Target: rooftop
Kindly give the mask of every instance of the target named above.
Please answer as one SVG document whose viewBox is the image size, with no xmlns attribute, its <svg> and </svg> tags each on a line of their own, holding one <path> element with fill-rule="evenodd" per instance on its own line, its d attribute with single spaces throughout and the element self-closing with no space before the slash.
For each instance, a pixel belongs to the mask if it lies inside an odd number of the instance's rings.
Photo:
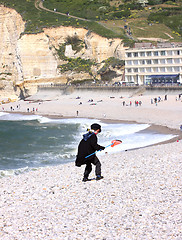
<svg viewBox="0 0 182 240">
<path fill-rule="evenodd" d="M 145 49 L 154 48 L 152 49 L 161 48 L 171 48 L 182 47 L 182 42 L 167 42 L 163 43 L 158 43 L 155 45 L 151 43 L 135 43 L 134 48 L 139 49 Z"/>
</svg>

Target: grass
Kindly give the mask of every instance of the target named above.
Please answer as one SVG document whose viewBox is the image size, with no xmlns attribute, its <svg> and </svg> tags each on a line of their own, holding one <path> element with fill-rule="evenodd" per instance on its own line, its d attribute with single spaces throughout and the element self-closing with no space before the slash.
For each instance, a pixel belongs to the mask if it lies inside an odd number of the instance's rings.
<svg viewBox="0 0 182 240">
<path fill-rule="evenodd" d="M 64 16 L 50 12 L 45 11 L 41 10 L 41 11 L 35 8 L 35 1 L 33 0 L 16 0 L 16 2 L 13 0 L 0 0 L 0 4 L 15 9 L 22 17 L 25 22 L 26 20 L 26 25 L 25 29 L 24 34 L 35 33 L 35 34 L 41 32 L 43 28 L 49 27 L 68 26 L 80 27 L 88 29 L 104 37 L 108 38 L 112 38 L 121 37 L 121 35 L 112 31 L 112 30 L 105 28 L 97 22 L 93 21 L 89 22 L 80 20 L 75 18 L 72 18 L 68 16 Z"/>
<path fill-rule="evenodd" d="M 152 23 L 152 25 L 149 25 L 146 21 L 138 19 L 137 20 L 129 22 L 128 24 L 131 28 L 132 33 L 133 31 L 133 36 L 137 38 L 161 38 L 167 40 L 180 41 L 181 39 L 180 37 L 173 33 L 173 32 L 170 28 L 163 24 L 156 23 Z"/>
<path fill-rule="evenodd" d="M 49 9 L 54 9 L 56 8 L 58 12 L 67 13 L 69 12 L 70 15 L 72 15 L 83 18 L 93 20 L 97 20 L 98 18 L 96 17 L 102 18 L 106 12 L 110 11 L 112 9 L 109 3 L 109 1 L 103 0 L 98 0 L 100 1 L 95 0 L 91 1 L 87 0 L 75 0 L 77 1 L 69 0 L 60 0 L 62 1 L 54 0 L 48 0 L 50 1 L 45 1 L 44 6 Z"/>
<path fill-rule="evenodd" d="M 152 8 L 147 7 L 141 10 L 130 10 L 130 15 L 127 19 L 124 17 L 120 18 L 116 17 L 118 12 L 122 12 L 121 7 L 119 10 L 119 5 L 124 3 L 122 0 L 118 1 L 114 0 L 113 1 L 105 0 L 75 0 L 77 1 L 69 0 L 46 0 L 43 2 L 45 7 L 51 10 L 55 8 L 59 11 L 65 13 L 69 12 L 72 15 L 79 17 L 85 18 L 90 21 L 84 21 L 77 18 L 72 18 L 69 16 L 65 16 L 35 8 L 35 0 L 0 0 L 0 3 L 8 7 L 13 8 L 19 13 L 20 13 L 24 21 L 26 21 L 25 34 L 41 32 L 43 28 L 49 27 L 68 26 L 79 27 L 87 29 L 107 38 L 119 38 L 124 39 L 124 42 L 131 43 L 124 29 L 124 25 L 128 25 L 131 29 L 133 39 L 142 38 L 161 38 L 173 41 L 182 41 L 182 9 L 182 1 L 177 1 L 172 6 L 167 4 L 163 5 L 155 5 L 150 7 Z M 163 19 L 160 21 L 154 20 L 151 26 L 147 25 L 151 18 L 158 18 Z M 170 15 L 169 16 L 160 18 L 161 12 L 165 12 L 168 11 Z M 172 9 L 172 7 L 177 9 Z M 126 22 L 123 20 L 126 19 Z M 108 19 L 113 18 L 115 19 Z"/>
<path fill-rule="evenodd" d="M 181 42 L 182 38 L 178 30 L 179 26 L 179 22 L 181 22 L 182 24 L 182 15 L 176 15 L 167 17 L 164 23 L 155 22 L 151 22 L 151 24 L 149 24 L 148 17 L 154 10 L 150 10 L 147 8 L 143 9 L 145 10 L 139 11 L 132 11 L 132 17 L 133 18 L 108 21 L 103 21 L 103 24 L 107 27 L 111 29 L 116 32 L 121 32 L 122 30 L 122 34 L 125 35 L 124 30 L 123 30 L 125 25 L 127 25 L 128 29 L 130 28 L 132 33 L 132 37 L 135 39 L 140 38 L 154 38 L 158 39 L 161 38 L 168 41 L 172 41 Z"/>
</svg>

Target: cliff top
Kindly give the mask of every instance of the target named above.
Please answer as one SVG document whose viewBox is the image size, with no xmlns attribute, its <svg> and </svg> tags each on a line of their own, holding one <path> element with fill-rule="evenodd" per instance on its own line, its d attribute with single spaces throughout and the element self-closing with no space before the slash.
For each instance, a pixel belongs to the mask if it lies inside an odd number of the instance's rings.
<svg viewBox="0 0 182 240">
<path fill-rule="evenodd" d="M 83 0 L 76 1 L 66 0 L 62 1 L 52 0 L 48 1 L 44 0 L 15 0 L 1 0 L 0 3 L 7 7 L 13 8 L 22 16 L 24 21 L 26 21 L 25 34 L 41 32 L 43 28 L 49 27 L 66 26 L 70 26 L 88 29 L 104 37 L 111 38 L 122 38 L 127 43 L 141 41 L 156 41 L 160 42 L 167 41 L 180 42 L 182 39 L 182 27 L 181 23 L 182 19 L 182 2 L 178 0 L 169 1 L 163 0 L 153 0 L 143 1 L 146 3 L 141 3 L 141 1 L 127 0 L 118 1 L 100 0 L 89 0 L 91 1 Z"/>
</svg>

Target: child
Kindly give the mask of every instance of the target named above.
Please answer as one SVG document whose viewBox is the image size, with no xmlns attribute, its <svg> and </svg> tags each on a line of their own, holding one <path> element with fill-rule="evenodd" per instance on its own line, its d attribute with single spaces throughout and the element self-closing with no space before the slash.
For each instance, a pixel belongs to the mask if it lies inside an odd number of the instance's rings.
<svg viewBox="0 0 182 240">
<path fill-rule="evenodd" d="M 82 165 L 86 164 L 83 181 L 85 182 L 91 180 L 87 178 L 92 170 L 92 165 L 93 163 L 96 167 L 95 168 L 96 180 L 99 180 L 103 178 L 103 176 L 101 176 L 101 164 L 99 160 L 94 153 L 93 155 L 92 155 L 87 158 L 85 157 L 99 150 L 103 150 L 106 148 L 97 144 L 97 134 L 101 132 L 101 127 L 99 124 L 95 123 L 91 125 L 91 131 L 83 135 L 83 139 L 80 142 L 78 148 L 78 153 L 76 159 L 75 165 L 79 167 Z"/>
</svg>

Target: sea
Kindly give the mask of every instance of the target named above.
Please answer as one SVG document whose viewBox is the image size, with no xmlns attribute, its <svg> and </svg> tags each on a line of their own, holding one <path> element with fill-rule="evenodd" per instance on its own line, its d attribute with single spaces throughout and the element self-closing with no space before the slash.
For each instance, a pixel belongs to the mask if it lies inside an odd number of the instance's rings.
<svg viewBox="0 0 182 240">
<path fill-rule="evenodd" d="M 175 137 L 175 135 L 169 134 L 163 134 L 149 130 L 150 125 L 148 124 L 107 123 L 100 121 L 102 120 L 95 119 L 79 118 L 61 119 L 52 119 L 47 117 L 36 115 L 27 115 L 11 113 L 0 112 L 0 177 L 21 174 L 28 171 L 32 171 L 40 167 L 53 166 L 63 164 L 70 162 L 74 163 L 76 157 L 78 145 L 84 133 L 86 133 L 92 123 L 99 123 L 102 127 L 102 132 L 97 135 L 99 144 L 106 147 L 104 151 L 97 152 L 97 156 L 102 155 L 106 152 L 108 153 L 113 153 L 125 151 L 143 147 L 169 140 Z M 113 147 L 109 146 L 113 140 L 119 140 L 123 142 Z"/>
</svg>

